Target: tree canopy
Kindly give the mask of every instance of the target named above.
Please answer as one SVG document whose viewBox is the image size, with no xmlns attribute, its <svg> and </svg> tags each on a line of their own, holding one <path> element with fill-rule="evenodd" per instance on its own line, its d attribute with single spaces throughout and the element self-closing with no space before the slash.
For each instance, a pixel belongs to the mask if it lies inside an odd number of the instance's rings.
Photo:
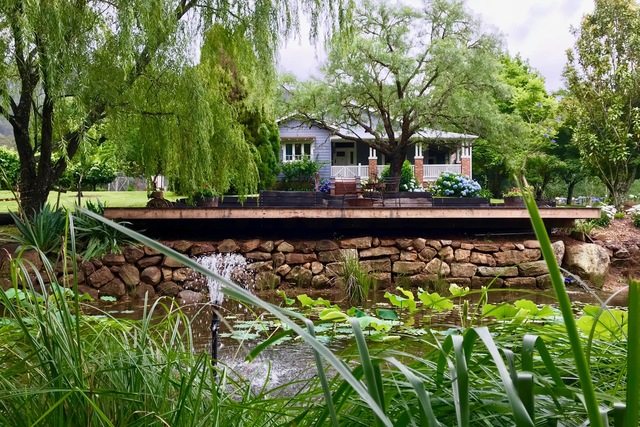
<svg viewBox="0 0 640 427">
<path fill-rule="evenodd" d="M 500 57 L 501 69 L 499 78 L 508 88 L 507 95 L 494 99 L 501 115 L 499 120 L 494 121 L 490 130 L 474 144 L 474 160 L 475 170 L 479 171 L 485 182 L 494 194 L 499 195 L 512 174 L 525 175 L 531 184 L 535 186 L 538 197 L 559 166 L 557 159 L 549 154 L 550 148 L 556 143 L 555 134 L 558 126 L 557 101 L 547 93 L 544 84 L 544 78 L 525 60 L 518 56 L 512 57 L 505 53 Z"/>
<path fill-rule="evenodd" d="M 105 122 L 112 136 L 119 134 L 123 139 L 137 133 L 141 140 L 140 147 L 152 164 L 158 152 L 170 158 L 176 174 L 190 185 L 201 180 L 212 180 L 223 189 L 235 178 L 240 189 L 249 189 L 255 184 L 255 173 L 249 172 L 243 178 L 243 172 L 252 162 L 248 151 L 240 141 L 241 132 L 222 121 L 233 116 L 228 102 L 216 102 L 223 98 L 218 83 L 208 86 L 206 74 L 213 71 L 206 61 L 207 55 L 203 53 L 203 65 L 195 67 L 199 53 L 198 39 L 202 41 L 214 23 L 228 36 L 227 52 L 233 57 L 235 48 L 252 50 L 258 68 L 268 76 L 272 69 L 279 37 L 288 34 L 297 27 L 299 12 L 309 12 L 313 29 L 323 16 L 329 30 L 347 15 L 349 6 L 341 1 L 290 0 L 221 2 L 210 0 L 96 0 L 76 2 L 61 0 L 7 0 L 0 3 L 0 44 L 4 56 L 0 66 L 0 113 L 11 123 L 20 159 L 20 195 L 23 207 L 38 210 L 52 187 L 86 139 L 87 130 Z M 193 168 L 193 159 L 198 159 L 202 168 Z M 138 128 L 122 128 L 134 124 L 136 115 Z"/>
<path fill-rule="evenodd" d="M 490 114 L 495 114 L 494 93 L 501 90 L 496 78 L 499 68 L 496 54 L 499 43 L 495 36 L 480 32 L 480 23 L 467 12 L 462 1 L 426 0 L 422 9 L 381 2 L 365 1 L 354 10 L 352 31 L 334 35 L 329 46 L 328 60 L 322 68 L 323 78 L 304 83 L 295 89 L 291 105 L 297 112 L 336 128 L 335 133 L 346 140 L 362 142 L 386 155 L 391 165 L 391 174 L 398 177 L 409 146 L 420 131 L 431 129 L 465 132 L 481 132 Z M 361 138 L 363 129 L 368 134 L 366 139 Z"/>
<path fill-rule="evenodd" d="M 574 142 L 579 150 L 583 163 L 607 188 L 613 204 L 620 208 L 624 196 L 637 176 L 640 153 L 640 11 L 635 0 L 596 0 L 593 13 L 585 15 L 580 27 L 573 30 L 576 40 L 574 48 L 568 51 L 568 63 L 564 72 L 569 92 L 567 104 L 575 121 L 574 132 Z"/>
</svg>

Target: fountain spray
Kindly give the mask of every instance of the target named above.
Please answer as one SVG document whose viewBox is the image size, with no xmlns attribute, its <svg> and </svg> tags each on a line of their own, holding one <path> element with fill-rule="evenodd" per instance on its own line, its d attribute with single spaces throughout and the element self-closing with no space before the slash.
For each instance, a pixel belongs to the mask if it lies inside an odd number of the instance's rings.
<svg viewBox="0 0 640 427">
<path fill-rule="evenodd" d="M 220 312 L 224 296 L 221 289 L 221 283 L 211 277 L 207 277 L 207 284 L 209 289 L 210 303 L 212 307 L 212 318 L 210 327 L 212 344 L 211 351 L 212 365 L 216 363 L 218 359 L 220 318 L 219 314 Z M 247 262 L 245 258 L 237 254 L 213 254 L 208 256 L 200 257 L 196 261 L 204 267 L 214 272 L 227 279 L 231 279 L 233 272 L 246 266 Z"/>
</svg>

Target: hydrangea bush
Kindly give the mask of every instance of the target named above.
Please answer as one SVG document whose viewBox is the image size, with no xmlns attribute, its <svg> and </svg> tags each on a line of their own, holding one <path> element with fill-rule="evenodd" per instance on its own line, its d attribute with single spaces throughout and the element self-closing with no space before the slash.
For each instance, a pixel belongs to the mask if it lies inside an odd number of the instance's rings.
<svg viewBox="0 0 640 427">
<path fill-rule="evenodd" d="M 416 192 L 425 192 L 425 188 L 414 178 L 412 178 L 408 183 L 404 184 L 401 185 L 401 191 Z"/>
<path fill-rule="evenodd" d="M 440 176 L 433 187 L 433 191 L 436 196 L 453 197 L 478 197 L 481 187 L 479 183 L 460 174 L 448 172 L 444 172 Z"/>
</svg>

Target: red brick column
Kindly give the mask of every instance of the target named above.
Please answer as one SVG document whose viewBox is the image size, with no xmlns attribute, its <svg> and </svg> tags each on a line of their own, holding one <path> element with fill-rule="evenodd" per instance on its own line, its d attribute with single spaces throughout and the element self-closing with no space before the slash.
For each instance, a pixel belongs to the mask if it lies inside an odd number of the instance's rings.
<svg viewBox="0 0 640 427">
<path fill-rule="evenodd" d="M 471 176 L 471 158 L 469 157 L 462 157 L 461 160 L 461 174 L 470 178 Z"/>
<path fill-rule="evenodd" d="M 424 159 L 422 156 L 418 156 L 414 158 L 414 173 L 416 181 L 422 186 L 423 186 L 424 174 Z"/>
<path fill-rule="evenodd" d="M 377 171 L 377 157 L 369 157 L 368 159 L 368 163 L 369 181 L 373 182 L 378 180 Z"/>
</svg>

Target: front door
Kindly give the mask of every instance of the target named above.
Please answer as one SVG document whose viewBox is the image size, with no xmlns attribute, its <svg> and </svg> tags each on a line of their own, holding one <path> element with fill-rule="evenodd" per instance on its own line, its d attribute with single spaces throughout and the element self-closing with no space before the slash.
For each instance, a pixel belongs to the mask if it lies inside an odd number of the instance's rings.
<svg viewBox="0 0 640 427">
<path fill-rule="evenodd" d="M 355 144 L 352 142 L 336 142 L 334 146 L 332 164 L 336 166 L 341 166 L 356 165 L 356 155 Z"/>
</svg>

